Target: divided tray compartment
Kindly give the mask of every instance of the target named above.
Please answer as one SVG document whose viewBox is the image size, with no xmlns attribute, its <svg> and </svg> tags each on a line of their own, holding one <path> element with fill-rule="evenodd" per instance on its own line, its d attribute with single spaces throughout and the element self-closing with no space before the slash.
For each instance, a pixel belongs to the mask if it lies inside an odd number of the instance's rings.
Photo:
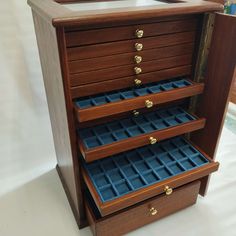
<svg viewBox="0 0 236 236">
<path fill-rule="evenodd" d="M 151 194 L 155 193 L 155 187 L 156 185 L 156 195 L 159 191 L 163 192 L 164 188 L 163 186 L 164 182 L 169 182 L 171 187 L 177 187 L 184 182 L 189 180 L 189 178 L 203 177 L 206 173 L 214 171 L 218 169 L 218 163 L 212 162 L 210 158 L 184 138 L 180 136 L 160 142 L 154 145 L 142 147 L 137 149 L 112 156 L 89 163 L 83 162 L 83 175 L 86 183 L 102 215 L 106 215 L 106 212 L 112 213 L 113 206 L 116 209 L 126 207 L 125 203 L 130 204 L 129 197 L 132 198 L 131 204 L 135 204 L 135 194 L 145 192 L 145 197 L 141 194 L 145 199 L 148 195 L 149 197 L 147 189 L 150 189 Z"/>
<path fill-rule="evenodd" d="M 81 122 L 87 121 L 104 117 L 132 110 L 137 109 L 145 108 L 145 100 L 151 100 L 154 105 L 160 104 L 192 96 L 199 94 L 203 92 L 204 86 L 202 83 L 196 83 L 187 79 L 183 78 L 179 78 L 175 79 L 171 79 L 159 82 L 155 82 L 137 87 L 124 89 L 96 95 L 92 96 L 79 98 L 75 100 L 74 105 L 78 121 Z"/>
<path fill-rule="evenodd" d="M 82 129 L 78 129 L 79 141 L 79 147 L 86 161 L 90 162 L 91 161 L 109 156 L 120 152 L 120 150 L 126 151 L 131 149 L 150 144 L 150 137 L 153 137 L 160 141 L 161 140 L 203 128 L 205 124 L 205 118 L 200 119 L 178 106 L 161 109 L 140 115 L 136 117 L 126 118 L 108 123 Z"/>
</svg>

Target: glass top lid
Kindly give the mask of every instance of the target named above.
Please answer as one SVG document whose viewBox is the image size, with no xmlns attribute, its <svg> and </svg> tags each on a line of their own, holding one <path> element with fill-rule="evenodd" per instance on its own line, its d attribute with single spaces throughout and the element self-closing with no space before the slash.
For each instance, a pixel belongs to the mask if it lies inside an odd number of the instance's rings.
<svg viewBox="0 0 236 236">
<path fill-rule="evenodd" d="M 151 6 L 164 5 L 169 4 L 168 2 L 153 0 L 116 0 L 112 1 L 98 1 L 80 2 L 65 4 L 62 5 L 72 11 L 97 10 L 107 9 L 118 8 L 139 7 L 142 6 Z"/>
</svg>

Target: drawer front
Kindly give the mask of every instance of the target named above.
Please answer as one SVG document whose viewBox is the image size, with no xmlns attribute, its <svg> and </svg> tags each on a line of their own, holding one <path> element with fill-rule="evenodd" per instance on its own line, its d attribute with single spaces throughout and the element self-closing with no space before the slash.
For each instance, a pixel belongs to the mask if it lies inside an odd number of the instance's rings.
<svg viewBox="0 0 236 236">
<path fill-rule="evenodd" d="M 117 27 L 99 29 L 95 29 L 73 32 L 66 32 L 66 43 L 67 47 L 81 46 L 83 45 L 96 44 L 100 43 L 117 41 L 131 39 L 146 37 L 150 37 L 158 35 L 175 33 L 180 32 L 195 30 L 197 27 L 197 18 L 186 19 L 177 21 L 173 21 L 163 22 L 148 24 L 142 24 L 129 26 Z"/>
<path fill-rule="evenodd" d="M 143 202 L 137 206 L 128 209 L 112 216 L 100 218 L 96 217 L 91 206 L 89 202 L 85 202 L 86 212 L 90 227 L 91 227 L 93 234 L 99 236 L 122 235 L 128 232 L 155 221 L 170 214 L 189 206 L 192 205 L 196 202 L 200 186 L 200 181 L 196 181 L 189 184 L 183 186 L 176 189 L 173 194 L 168 196 L 164 195 L 161 195 L 151 199 Z"/>
<path fill-rule="evenodd" d="M 210 174 L 218 169 L 219 163 L 213 161 L 203 152 L 197 147 L 182 137 L 176 137 L 164 141 L 149 147 L 148 146 L 140 148 L 101 160 L 97 162 L 89 163 L 84 163 L 82 170 L 82 175 L 85 183 L 90 192 L 101 215 L 104 216 L 114 213 L 155 196 L 159 194 L 166 193 L 166 195 L 170 195 L 175 192 L 176 188 L 188 183 L 204 177 Z"/>
</svg>

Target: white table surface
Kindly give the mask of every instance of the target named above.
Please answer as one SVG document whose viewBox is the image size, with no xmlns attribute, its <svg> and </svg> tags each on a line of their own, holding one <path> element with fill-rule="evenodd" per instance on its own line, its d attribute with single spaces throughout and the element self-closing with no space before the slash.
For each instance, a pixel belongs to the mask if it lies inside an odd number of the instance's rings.
<svg viewBox="0 0 236 236">
<path fill-rule="evenodd" d="M 56 160 L 55 156 L 47 106 L 43 84 L 30 9 L 23 0 L 9 0 L 0 2 L 0 109 L 0 236 L 91 236 L 89 229 L 78 230 L 77 226 L 55 169 Z M 224 127 L 217 158 L 221 163 L 220 170 L 212 176 L 211 183 L 207 197 L 198 199 L 198 204 L 140 229 L 129 234 L 134 236 L 149 235 L 160 235 L 171 236 L 175 235 L 188 236 L 206 236 L 210 235 L 219 236 L 236 236 L 236 135 Z"/>
</svg>

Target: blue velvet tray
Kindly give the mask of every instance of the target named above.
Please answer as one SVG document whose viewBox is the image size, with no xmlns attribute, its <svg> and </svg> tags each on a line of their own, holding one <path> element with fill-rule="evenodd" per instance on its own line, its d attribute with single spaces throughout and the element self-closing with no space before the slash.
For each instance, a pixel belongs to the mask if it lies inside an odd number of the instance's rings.
<svg viewBox="0 0 236 236">
<path fill-rule="evenodd" d="M 81 109 L 89 108 L 95 106 L 103 105 L 109 103 L 123 100 L 141 96 L 158 93 L 165 91 L 171 90 L 176 88 L 180 88 L 192 85 L 192 83 L 185 79 L 174 79 L 170 80 L 166 80 L 161 82 L 156 82 L 149 84 L 144 85 L 136 88 L 131 88 L 120 90 L 116 90 L 108 93 L 104 93 L 93 96 L 85 97 L 80 98 L 75 101 L 76 106 Z"/>
<path fill-rule="evenodd" d="M 142 114 L 137 117 L 126 118 L 118 121 L 114 121 L 110 123 L 100 125 L 79 130 L 79 135 L 85 146 L 88 149 L 108 144 L 125 139 L 130 137 L 134 137 L 139 135 L 144 134 L 174 126 L 189 122 L 197 119 L 189 114 L 183 109 L 180 107 L 168 107 L 170 108 L 161 109 L 151 112 Z"/>
<path fill-rule="evenodd" d="M 120 197 L 131 192 L 135 191 L 176 175 L 203 165 L 210 162 L 205 157 L 186 140 L 180 136 L 178 137 L 163 141 L 154 145 L 147 146 L 99 160 L 89 163 L 84 162 L 84 166 L 91 179 L 94 186 L 100 197 L 102 202 L 106 202 Z"/>
</svg>

